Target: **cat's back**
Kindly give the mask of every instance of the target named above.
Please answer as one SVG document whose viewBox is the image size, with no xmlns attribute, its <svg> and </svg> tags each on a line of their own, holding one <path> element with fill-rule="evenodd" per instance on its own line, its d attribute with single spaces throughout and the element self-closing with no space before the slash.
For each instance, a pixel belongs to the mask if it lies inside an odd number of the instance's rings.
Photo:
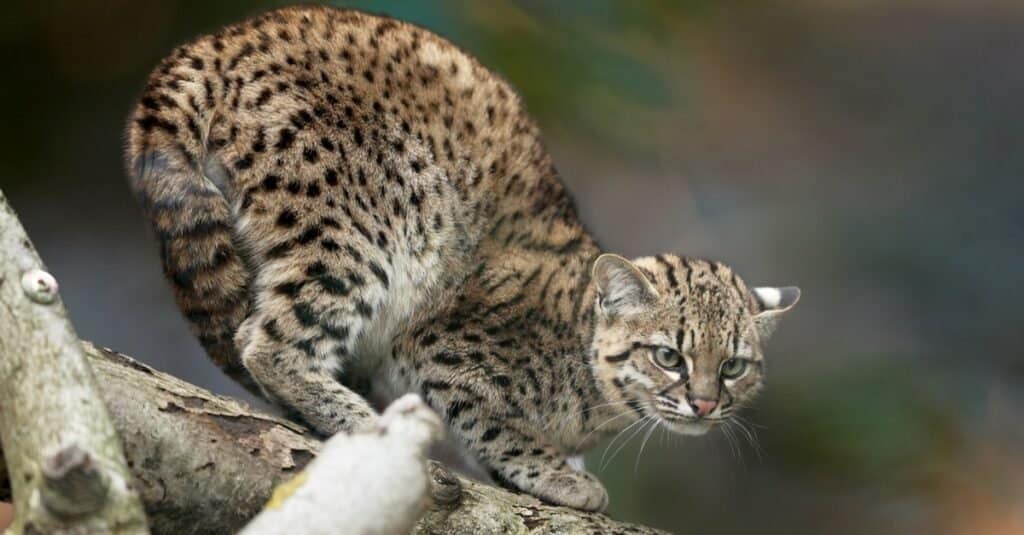
<svg viewBox="0 0 1024 535">
<path fill-rule="evenodd" d="M 415 311 L 453 292 L 471 270 L 507 265 L 509 258 L 559 251 L 584 233 L 571 202 L 540 142 L 538 130 L 509 84 L 443 38 L 411 24 L 358 12 L 324 7 L 299 7 L 272 11 L 177 48 L 152 74 L 129 124 L 129 160 L 137 166 L 159 161 L 159 170 L 136 169 L 136 189 L 166 246 L 165 269 L 180 290 L 179 303 L 196 322 L 218 327 L 200 327 L 201 337 L 212 331 L 228 350 L 237 321 L 217 323 L 227 305 L 243 314 L 246 277 L 287 303 L 313 297 L 315 288 L 340 298 L 370 282 L 381 284 L 388 296 L 375 306 L 387 321 L 375 321 L 383 339 Z M 232 265 L 230 285 L 214 274 Z M 211 293 L 229 294 L 225 305 L 210 300 Z M 211 241 L 204 229 L 212 229 L 219 237 Z M 318 285 L 293 283 L 313 279 Z"/>
<path fill-rule="evenodd" d="M 467 209 L 479 216 L 493 212 L 497 195 L 508 204 L 546 179 L 549 162 L 539 142 L 536 127 L 523 110 L 518 96 L 506 83 L 448 41 L 412 24 L 353 11 L 322 7 L 295 7 L 273 11 L 178 47 L 153 73 L 135 112 L 129 132 L 129 152 L 138 154 L 156 146 L 178 153 L 200 166 L 238 202 L 249 208 L 261 190 L 272 189 L 315 197 L 346 181 L 356 186 L 408 190 L 394 213 L 438 194 L 439 181 L 450 185 Z M 304 177 L 297 185 L 290 177 Z M 431 213 L 423 224 L 434 222 Z"/>
</svg>

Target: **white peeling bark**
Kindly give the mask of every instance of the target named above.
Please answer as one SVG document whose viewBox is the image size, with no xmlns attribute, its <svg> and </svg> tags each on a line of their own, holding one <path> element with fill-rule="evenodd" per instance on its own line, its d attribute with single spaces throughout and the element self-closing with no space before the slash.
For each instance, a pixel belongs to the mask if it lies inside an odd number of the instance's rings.
<svg viewBox="0 0 1024 535">
<path fill-rule="evenodd" d="M 17 512 L 9 533 L 149 533 L 141 503 L 135 492 L 118 437 L 57 292 L 57 282 L 46 270 L 2 192 L 0 192 L 0 438 Z"/>
<path fill-rule="evenodd" d="M 414 393 L 400 398 L 388 407 L 372 428 L 352 435 L 338 434 L 325 442 L 317 458 L 302 472 L 293 479 L 277 487 L 270 501 L 259 515 L 242 531 L 240 535 L 274 535 L 296 531 L 297 525 L 305 535 L 329 535 L 342 532 L 356 534 L 407 534 L 422 515 L 430 502 L 430 484 L 425 455 L 428 446 L 442 435 L 442 426 L 438 417 Z"/>
</svg>

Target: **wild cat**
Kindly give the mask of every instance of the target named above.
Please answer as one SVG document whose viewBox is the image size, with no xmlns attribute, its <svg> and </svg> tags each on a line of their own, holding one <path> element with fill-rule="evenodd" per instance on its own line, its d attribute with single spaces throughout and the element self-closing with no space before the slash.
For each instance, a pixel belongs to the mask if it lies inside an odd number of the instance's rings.
<svg viewBox="0 0 1024 535">
<path fill-rule="evenodd" d="M 417 392 L 444 420 L 449 431 L 500 483 L 557 504 L 598 511 L 607 505 L 607 492 L 593 474 L 571 467 L 568 460 L 607 435 L 645 417 L 681 434 L 700 434 L 728 419 L 758 391 L 764 379 L 763 344 L 800 295 L 798 288 L 750 288 L 727 265 L 670 254 L 628 260 L 603 251 L 584 227 L 519 97 L 509 84 L 443 38 L 405 22 L 325 6 L 274 10 L 179 47 L 154 70 L 129 123 L 127 159 L 134 189 L 158 237 L 164 268 L 179 304 L 210 356 L 232 376 L 255 384 L 268 397 L 323 434 L 354 430 L 376 419 L 374 409 L 352 387 L 370 379 L 396 393 Z"/>
</svg>

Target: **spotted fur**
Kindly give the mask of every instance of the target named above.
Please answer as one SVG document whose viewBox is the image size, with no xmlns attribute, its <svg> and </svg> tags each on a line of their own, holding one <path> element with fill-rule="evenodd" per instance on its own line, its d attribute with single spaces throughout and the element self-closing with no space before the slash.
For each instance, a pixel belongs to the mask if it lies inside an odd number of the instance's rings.
<svg viewBox="0 0 1024 535">
<path fill-rule="evenodd" d="M 128 127 L 128 163 L 134 189 L 159 239 L 164 268 L 179 305 L 212 358 L 232 376 L 249 383 L 324 434 L 360 428 L 377 417 L 355 385 L 372 383 L 393 393 L 417 392 L 442 416 L 451 432 L 501 483 L 553 502 L 586 509 L 603 509 L 608 497 L 598 480 L 567 459 L 641 416 L 656 416 L 671 428 L 687 432 L 726 416 L 760 386 L 765 314 L 785 311 L 795 300 L 781 291 L 770 309 L 725 266 L 668 255 L 631 262 L 602 252 L 584 227 L 518 96 L 507 83 L 441 37 L 403 22 L 333 8 L 303 7 L 273 11 L 177 48 L 152 74 Z M 719 363 L 738 354 L 756 363 L 755 373 L 723 386 L 714 372 Z M 692 368 L 666 371 L 650 361 L 651 347 L 674 347 Z M 701 418 L 689 411 L 691 396 L 718 400 L 718 411 Z"/>
</svg>

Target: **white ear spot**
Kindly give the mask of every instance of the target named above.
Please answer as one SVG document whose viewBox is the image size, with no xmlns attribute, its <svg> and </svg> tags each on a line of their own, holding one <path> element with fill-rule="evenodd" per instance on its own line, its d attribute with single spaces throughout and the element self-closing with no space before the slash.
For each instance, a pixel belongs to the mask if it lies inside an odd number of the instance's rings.
<svg viewBox="0 0 1024 535">
<path fill-rule="evenodd" d="M 801 294 L 799 288 L 792 286 L 787 287 L 759 287 L 752 290 L 753 295 L 759 302 L 760 309 L 752 316 L 762 341 L 767 340 L 773 332 L 780 318 L 788 312 L 799 301 Z"/>
<path fill-rule="evenodd" d="M 753 291 L 760 302 L 764 311 L 783 311 L 787 310 L 796 304 L 799 300 L 801 293 L 799 288 L 790 286 L 788 287 L 762 287 L 754 288 Z"/>
<path fill-rule="evenodd" d="M 768 309 L 777 308 L 781 300 L 781 293 L 778 288 L 770 287 L 761 287 L 753 289 L 759 299 L 763 304 L 764 308 Z"/>
</svg>

